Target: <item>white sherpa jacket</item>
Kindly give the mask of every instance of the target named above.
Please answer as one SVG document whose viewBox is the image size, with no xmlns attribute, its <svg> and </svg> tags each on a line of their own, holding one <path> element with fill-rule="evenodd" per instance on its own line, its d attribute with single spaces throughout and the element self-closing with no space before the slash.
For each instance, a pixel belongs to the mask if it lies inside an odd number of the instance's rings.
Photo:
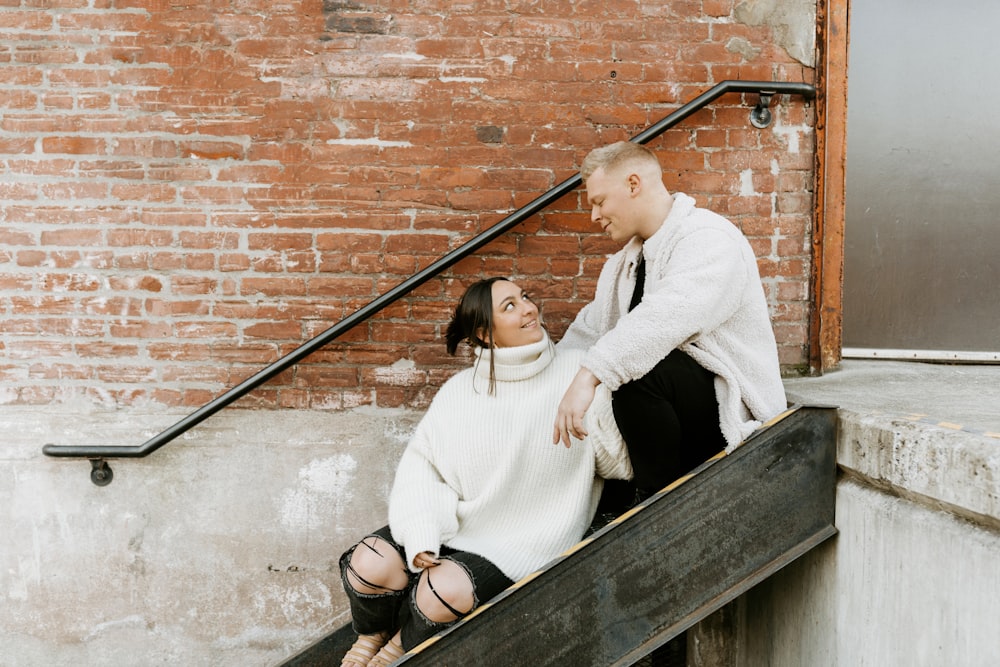
<svg viewBox="0 0 1000 667">
<path fill-rule="evenodd" d="M 682 193 L 675 193 L 672 209 L 660 229 L 644 243 L 636 236 L 604 264 L 593 301 L 582 309 L 558 345 L 559 349 L 576 348 L 588 350 L 582 365 L 591 371 L 611 390 L 644 375 L 677 347 L 714 374 L 722 432 L 730 453 L 757 427 L 787 407 L 774 336 L 754 252 L 741 232 L 726 219 L 710 211 L 696 207 L 694 199 Z M 643 298 L 632 312 L 627 311 L 635 284 L 635 269 L 641 252 L 646 258 L 646 278 Z"/>
</svg>

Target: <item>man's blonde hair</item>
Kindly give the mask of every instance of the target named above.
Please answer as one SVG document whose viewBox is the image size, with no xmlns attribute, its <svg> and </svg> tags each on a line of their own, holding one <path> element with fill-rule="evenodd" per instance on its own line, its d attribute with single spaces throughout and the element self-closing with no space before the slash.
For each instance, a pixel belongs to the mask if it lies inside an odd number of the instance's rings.
<svg viewBox="0 0 1000 667">
<path fill-rule="evenodd" d="M 581 166 L 581 177 L 585 181 L 596 171 L 603 168 L 606 174 L 622 166 L 635 162 L 655 169 L 657 174 L 663 173 L 660 164 L 655 154 L 649 149 L 642 145 L 626 141 L 620 141 L 592 150 L 584 159 Z"/>
</svg>

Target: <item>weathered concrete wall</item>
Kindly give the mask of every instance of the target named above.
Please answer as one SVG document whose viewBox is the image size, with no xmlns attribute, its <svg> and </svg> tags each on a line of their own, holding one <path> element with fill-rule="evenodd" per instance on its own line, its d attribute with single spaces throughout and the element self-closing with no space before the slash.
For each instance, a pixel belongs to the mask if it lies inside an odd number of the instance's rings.
<svg viewBox="0 0 1000 667">
<path fill-rule="evenodd" d="M 1000 653 L 1000 635 L 996 631 L 996 620 L 1000 615 L 1000 569 L 996 566 L 1000 547 L 1000 534 L 930 507 L 887 494 L 850 479 L 838 487 L 838 537 L 747 594 L 742 665 L 878 665 L 995 665 Z"/>
<path fill-rule="evenodd" d="M 386 496 L 395 464 L 420 412 L 367 408 L 348 412 L 229 410 L 216 415 L 184 437 L 144 459 L 113 461 L 114 481 L 104 489 L 90 483 L 88 462 L 50 459 L 40 454 L 43 443 L 136 445 L 184 416 L 181 412 L 85 411 L 42 414 L 36 409 L 6 407 L 0 417 L 0 503 L 7 509 L 0 517 L 0 636 L 4 637 L 0 665 L 141 665 L 165 662 L 189 665 L 269 665 L 289 656 L 349 619 L 336 568 L 338 554 L 367 530 L 384 522 Z M 838 458 L 845 473 L 837 490 L 837 523 L 841 533 L 695 628 L 689 638 L 692 666 L 988 665 L 1000 651 L 994 620 L 1000 617 L 1000 513 L 997 506 L 1000 452 L 996 439 L 911 422 L 842 411 Z"/>
<path fill-rule="evenodd" d="M 982 435 L 842 410 L 837 459 L 844 473 L 837 492 L 836 521 L 840 534 L 751 591 L 694 632 L 695 646 L 709 658 L 694 665 L 782 666 L 995 665 L 1000 657 L 1000 636 L 994 627 L 1000 615 L 1000 504 L 1000 441 Z"/>
<path fill-rule="evenodd" d="M 347 614 L 336 565 L 339 554 L 367 530 L 385 524 L 385 501 L 395 464 L 419 415 L 404 410 L 368 409 L 338 413 L 310 411 L 225 411 L 147 458 L 113 460 L 114 481 L 103 489 L 90 482 L 90 464 L 84 460 L 51 459 L 40 453 L 43 443 L 136 445 L 178 420 L 184 413 L 100 412 L 58 412 L 6 407 L 0 414 L 0 535 L 0 665 L 268 665 L 287 657 L 346 620 Z"/>
</svg>

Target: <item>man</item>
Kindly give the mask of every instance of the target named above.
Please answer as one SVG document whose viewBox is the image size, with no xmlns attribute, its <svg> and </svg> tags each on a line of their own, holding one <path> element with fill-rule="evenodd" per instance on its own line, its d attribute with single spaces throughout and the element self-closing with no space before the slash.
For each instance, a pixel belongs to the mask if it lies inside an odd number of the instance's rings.
<svg viewBox="0 0 1000 667">
<path fill-rule="evenodd" d="M 624 247 L 607 261 L 599 277 L 594 300 L 582 309 L 558 345 L 588 350 L 581 367 L 559 405 L 552 442 L 570 445 L 569 436 L 584 437 L 583 417 L 600 382 L 613 392 L 614 416 L 629 450 L 640 499 L 657 491 L 725 448 L 729 452 L 763 422 L 786 408 L 774 336 L 754 253 L 742 233 L 724 217 L 696 207 L 693 199 L 682 193 L 671 195 L 663 184 L 661 167 L 654 153 L 639 144 L 621 142 L 593 150 L 584 160 L 581 171 L 594 222 Z"/>
</svg>

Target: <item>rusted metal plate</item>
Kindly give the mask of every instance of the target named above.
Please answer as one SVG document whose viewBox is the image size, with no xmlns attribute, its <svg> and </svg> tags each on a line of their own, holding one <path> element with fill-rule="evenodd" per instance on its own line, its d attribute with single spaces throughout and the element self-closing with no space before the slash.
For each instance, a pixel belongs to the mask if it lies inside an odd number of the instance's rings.
<svg viewBox="0 0 1000 667">
<path fill-rule="evenodd" d="M 757 433 L 731 455 L 718 456 L 597 533 L 535 575 L 526 578 L 463 621 L 408 653 L 398 664 L 446 666 L 488 663 L 492 666 L 540 665 L 630 665 L 837 532 L 834 525 L 836 411 L 832 408 L 802 407 L 791 410 Z M 342 628 L 339 641 L 329 636 L 325 652 L 326 665 L 341 657 L 352 639 Z M 300 666 L 318 664 L 319 643 L 310 663 L 309 650 L 285 664 Z"/>
</svg>

